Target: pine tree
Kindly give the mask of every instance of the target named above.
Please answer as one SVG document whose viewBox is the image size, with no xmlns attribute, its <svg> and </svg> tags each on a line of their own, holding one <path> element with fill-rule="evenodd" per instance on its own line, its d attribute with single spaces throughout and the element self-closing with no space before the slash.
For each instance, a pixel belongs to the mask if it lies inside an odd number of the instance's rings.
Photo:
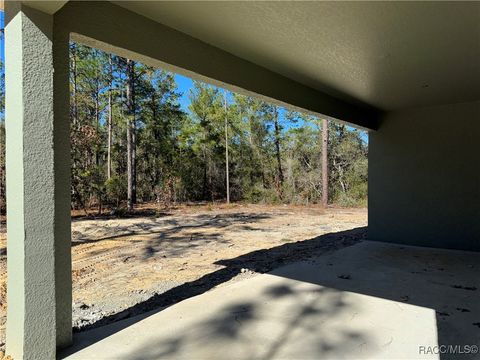
<svg viewBox="0 0 480 360">
<path fill-rule="evenodd" d="M 128 77 L 126 85 L 126 91 L 128 115 L 127 126 L 127 180 L 128 184 L 127 191 L 127 210 L 132 212 L 134 205 L 136 202 L 136 108 L 135 85 L 136 79 L 135 62 L 127 58 L 126 67 L 127 65 L 127 75 Z"/>
</svg>

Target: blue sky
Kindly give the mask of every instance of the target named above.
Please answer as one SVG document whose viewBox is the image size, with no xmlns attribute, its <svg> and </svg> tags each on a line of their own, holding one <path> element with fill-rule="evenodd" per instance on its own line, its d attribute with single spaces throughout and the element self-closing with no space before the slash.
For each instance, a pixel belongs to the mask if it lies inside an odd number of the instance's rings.
<svg viewBox="0 0 480 360">
<path fill-rule="evenodd" d="M 182 95 L 179 100 L 181 106 L 184 111 L 189 112 L 188 107 L 190 103 L 189 94 L 190 89 L 193 87 L 193 81 L 192 79 L 179 74 L 175 74 L 175 80 L 178 86 L 178 90 Z M 285 109 L 281 108 L 279 112 L 279 116 L 284 120 Z M 230 97 L 228 92 L 227 95 L 227 101 L 229 102 Z M 287 127 L 291 127 L 295 124 L 287 124 L 286 123 Z"/>
<path fill-rule="evenodd" d="M 188 107 L 190 103 L 189 96 L 189 92 L 193 85 L 193 81 L 189 78 L 175 73 L 175 79 L 178 86 L 178 91 L 182 94 L 179 100 L 181 106 L 184 111 L 189 112 Z M 286 129 L 294 127 L 298 127 L 303 125 L 300 123 L 296 124 L 290 123 L 285 119 L 285 109 L 280 109 L 279 113 L 280 119 Z M 4 41 L 3 36 L 0 40 L 0 59 L 4 62 Z M 3 30 L 4 26 L 4 13 L 0 11 L 0 26 Z M 368 143 L 368 136 L 367 132 L 362 132 L 362 139 Z"/>
<path fill-rule="evenodd" d="M 188 107 L 190 103 L 189 94 L 190 89 L 193 87 L 193 80 L 187 77 L 183 76 L 179 74 L 175 74 L 175 80 L 178 86 L 178 90 L 182 95 L 179 100 L 181 106 L 183 110 L 189 113 Z M 285 120 L 285 116 L 286 110 L 283 108 L 279 108 L 279 117 L 281 122 L 286 129 L 302 126 L 301 122 L 294 124 Z M 227 95 L 227 101 L 229 102 L 230 97 L 228 92 Z"/>
<path fill-rule="evenodd" d="M 190 103 L 189 96 L 189 92 L 193 85 L 193 81 L 192 79 L 179 74 L 175 74 L 175 80 L 178 86 L 178 90 L 182 95 L 179 100 L 181 106 L 184 111 L 189 112 L 188 107 Z M 297 126 L 301 126 L 301 124 L 295 124 L 289 123 L 285 121 L 285 116 L 286 109 L 280 108 L 279 115 L 282 122 L 282 119 L 284 124 L 285 128 L 289 128 Z M 227 100 L 228 102 L 229 96 L 227 92 Z"/>
<path fill-rule="evenodd" d="M 189 92 L 193 85 L 193 80 L 187 77 L 183 76 L 179 74 L 175 74 L 175 80 L 178 86 L 178 90 L 182 95 L 179 100 L 181 106 L 184 111 L 189 112 L 188 107 L 190 103 L 189 96 Z M 296 124 L 289 122 L 285 119 L 286 109 L 280 107 L 279 114 L 280 120 L 285 129 L 304 126 L 304 123 L 300 122 L 296 123 Z M 361 134 L 362 139 L 368 144 L 368 134 L 366 131 L 362 131 Z M 353 128 L 348 126 L 349 130 L 353 130 Z M 227 97 L 228 100 L 228 94 Z"/>
<path fill-rule="evenodd" d="M 179 92 L 183 93 L 180 99 L 180 104 L 182 108 L 184 111 L 188 111 L 188 106 L 190 103 L 188 96 L 189 90 L 193 87 L 193 83 L 192 79 L 186 77 L 178 74 L 175 75 L 175 80 L 177 84 Z"/>
</svg>

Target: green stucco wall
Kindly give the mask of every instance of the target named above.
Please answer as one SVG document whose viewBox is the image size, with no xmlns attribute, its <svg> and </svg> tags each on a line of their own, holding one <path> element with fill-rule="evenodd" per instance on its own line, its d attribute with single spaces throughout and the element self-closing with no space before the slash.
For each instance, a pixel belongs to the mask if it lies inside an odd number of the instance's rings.
<svg viewBox="0 0 480 360">
<path fill-rule="evenodd" d="M 388 113 L 383 120 L 379 130 L 370 134 L 369 167 L 369 239 L 390 242 L 432 247 L 439 247 L 480 251 L 480 102 L 472 102 Z"/>
<path fill-rule="evenodd" d="M 71 343 L 71 310 L 72 288 L 71 284 L 70 225 L 70 155 L 68 109 L 68 36 L 60 42 L 54 40 L 53 29 L 53 17 L 16 2 L 6 2 L 6 156 L 8 267 L 6 353 L 16 359 L 56 359 L 56 346 L 64 346 Z"/>
</svg>

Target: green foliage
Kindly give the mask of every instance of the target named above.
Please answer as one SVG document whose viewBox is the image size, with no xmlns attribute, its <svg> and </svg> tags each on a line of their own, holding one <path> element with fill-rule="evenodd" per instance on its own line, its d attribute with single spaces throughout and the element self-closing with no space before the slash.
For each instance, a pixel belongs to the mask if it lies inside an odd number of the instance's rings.
<svg viewBox="0 0 480 360">
<path fill-rule="evenodd" d="M 244 200 L 250 203 L 271 204 L 277 204 L 281 203 L 281 199 L 280 199 L 279 195 L 275 189 L 269 188 L 265 188 L 259 183 L 255 183 L 252 187 L 248 187 L 244 195 Z"/>
<path fill-rule="evenodd" d="M 105 190 L 107 198 L 107 203 L 114 204 L 117 209 L 120 205 L 121 201 L 126 198 L 127 194 L 127 182 L 125 176 L 114 176 L 105 181 Z"/>
<path fill-rule="evenodd" d="M 131 108 L 127 106 L 127 60 L 101 51 L 72 43 L 70 47 L 70 103 L 72 158 L 72 208 L 97 206 L 101 212 L 103 203 L 122 212 L 127 198 L 127 118 L 135 117 L 137 170 L 137 198 L 139 202 L 154 201 L 167 207 L 177 201 L 214 201 L 226 199 L 226 166 L 225 151 L 228 144 L 231 200 L 259 203 L 284 203 L 303 204 L 320 203 L 322 197 L 321 120 L 316 117 L 282 109 L 257 98 L 225 92 L 215 87 L 196 81 L 188 94 L 190 101 L 188 112 L 183 110 L 179 103 L 180 95 L 173 74 L 137 63 L 133 66 L 135 101 Z M 348 126 L 330 121 L 328 152 L 330 201 L 345 206 L 365 206 L 367 197 L 368 146 L 363 133 Z M 110 111 L 112 120 L 111 139 L 111 178 L 107 177 L 109 128 L 108 123 Z M 0 64 L 0 113 L 3 120 L 4 90 L 2 64 Z M 4 172 L 3 154 L 0 160 L 1 177 Z M 0 136 L 4 134 L 3 121 L 0 121 Z M 5 194 L 2 181 L 0 191 Z"/>
<path fill-rule="evenodd" d="M 365 206 L 367 197 L 368 165 L 367 159 L 368 149 L 367 145 L 363 141 L 358 130 L 348 130 L 345 125 L 333 122 L 330 126 L 331 140 L 329 146 L 329 159 L 331 178 L 329 187 L 333 196 L 333 200 L 345 206 Z"/>
</svg>

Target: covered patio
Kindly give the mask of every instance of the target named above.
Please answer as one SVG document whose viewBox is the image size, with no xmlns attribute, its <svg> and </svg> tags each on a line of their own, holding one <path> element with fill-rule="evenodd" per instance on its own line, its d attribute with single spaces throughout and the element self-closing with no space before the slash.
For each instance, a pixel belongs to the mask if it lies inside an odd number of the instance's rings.
<svg viewBox="0 0 480 360">
<path fill-rule="evenodd" d="M 170 307 L 75 335 L 74 346 L 60 354 L 67 359 L 308 359 L 438 359 L 477 358 L 479 352 L 462 345 L 477 346 L 480 341 L 479 323 L 475 319 L 480 319 L 480 305 L 476 288 L 480 290 L 480 254 L 471 252 L 423 248 L 366 241 L 316 257 L 307 262 L 297 262 L 241 282 L 223 286 Z M 438 348 L 438 344 L 452 344 L 452 349 Z"/>
<path fill-rule="evenodd" d="M 346 357 L 387 358 L 431 357 L 419 352 L 419 345 L 480 345 L 478 292 L 480 236 L 480 169 L 478 158 L 480 123 L 480 3 L 223 2 L 149 2 L 5 1 L 6 71 L 6 139 L 8 246 L 8 294 L 7 353 L 17 359 L 55 359 L 58 349 L 72 345 L 72 301 L 70 216 L 69 41 L 74 41 L 153 66 L 161 67 L 245 94 L 257 96 L 293 109 L 340 120 L 369 130 L 369 240 L 305 264 L 296 264 L 231 287 L 223 287 L 139 320 L 135 319 L 78 336 L 68 352 L 78 358 L 183 358 L 187 357 L 288 358 Z"/>
</svg>

